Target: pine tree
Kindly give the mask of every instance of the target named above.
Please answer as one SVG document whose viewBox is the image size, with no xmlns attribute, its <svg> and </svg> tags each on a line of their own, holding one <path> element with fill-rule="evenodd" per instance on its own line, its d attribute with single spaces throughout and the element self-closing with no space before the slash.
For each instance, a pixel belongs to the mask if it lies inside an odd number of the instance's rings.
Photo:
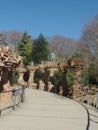
<svg viewBox="0 0 98 130">
<path fill-rule="evenodd" d="M 32 44 L 31 39 L 30 41 L 31 36 L 29 36 L 27 32 L 24 32 L 23 37 L 20 43 L 19 44 L 18 48 L 19 52 L 19 54 L 23 57 L 23 61 L 24 65 L 27 65 L 31 62 L 32 58 Z"/>
<path fill-rule="evenodd" d="M 41 63 L 43 60 L 44 62 L 48 60 L 49 53 L 48 46 L 48 42 L 47 42 L 42 34 L 40 34 L 38 38 L 34 40 L 33 44 L 34 42 L 33 47 L 33 54 L 32 55 L 34 63 L 37 64 Z"/>
</svg>

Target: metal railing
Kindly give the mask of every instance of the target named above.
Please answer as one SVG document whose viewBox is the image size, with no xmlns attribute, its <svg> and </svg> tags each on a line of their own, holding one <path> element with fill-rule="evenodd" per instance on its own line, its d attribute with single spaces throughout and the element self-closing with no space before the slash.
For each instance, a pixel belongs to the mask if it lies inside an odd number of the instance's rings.
<svg viewBox="0 0 98 130">
<path fill-rule="evenodd" d="M 0 94 L 0 116 L 2 112 L 2 111 L 7 110 L 5 109 L 12 108 L 14 110 L 15 109 L 19 106 L 21 102 L 23 103 L 25 99 L 25 88 L 27 87 L 24 86 L 22 87 L 14 87 L 10 90 L 6 91 L 1 91 Z"/>
</svg>

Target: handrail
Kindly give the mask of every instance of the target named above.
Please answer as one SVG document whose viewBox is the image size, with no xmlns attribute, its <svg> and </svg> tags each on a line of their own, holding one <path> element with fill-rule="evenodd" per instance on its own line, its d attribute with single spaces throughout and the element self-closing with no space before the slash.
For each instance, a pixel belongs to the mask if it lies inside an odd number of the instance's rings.
<svg viewBox="0 0 98 130">
<path fill-rule="evenodd" d="M 85 109 L 87 113 L 87 123 L 86 130 L 89 130 L 90 124 L 90 115 L 88 110 L 82 102 L 78 101 L 78 103 L 82 105 Z"/>
<path fill-rule="evenodd" d="M 9 101 L 9 105 L 5 106 L 5 105 L 1 107 L 0 108 L 0 116 L 2 112 L 2 111 L 8 109 L 8 108 L 12 108 L 13 110 L 17 108 L 15 107 L 18 107 L 21 102 L 23 103 L 25 99 L 25 88 L 27 87 L 23 86 L 21 87 L 14 87 L 10 90 L 4 91 L 0 91 L 0 103 L 2 101 L 1 94 L 8 93 L 12 94 L 10 95 L 11 97 L 10 96 L 11 101 Z"/>
</svg>

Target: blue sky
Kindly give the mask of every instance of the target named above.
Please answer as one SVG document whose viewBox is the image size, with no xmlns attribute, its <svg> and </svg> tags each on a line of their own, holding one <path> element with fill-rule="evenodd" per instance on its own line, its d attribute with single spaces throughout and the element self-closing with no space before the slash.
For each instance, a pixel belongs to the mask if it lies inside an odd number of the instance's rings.
<svg viewBox="0 0 98 130">
<path fill-rule="evenodd" d="M 84 26 L 92 17 L 93 16 L 98 13 L 98 0 L 0 0 L 0 32 L 2 31 L 11 30 L 15 30 L 22 31 L 22 32 L 26 30 L 32 37 L 37 37 L 41 32 L 44 36 L 61 35 L 68 37 L 71 37 L 77 39 L 79 39 L 81 35 L 82 30 Z"/>
</svg>

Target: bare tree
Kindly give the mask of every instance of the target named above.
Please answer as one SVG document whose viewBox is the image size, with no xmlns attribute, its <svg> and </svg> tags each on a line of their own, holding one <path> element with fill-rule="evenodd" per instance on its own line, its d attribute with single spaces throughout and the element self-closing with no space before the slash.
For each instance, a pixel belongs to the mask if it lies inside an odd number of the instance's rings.
<svg viewBox="0 0 98 130">
<path fill-rule="evenodd" d="M 82 46 L 85 46 L 88 51 L 87 53 L 90 52 L 88 53 L 92 55 L 92 56 L 97 58 L 98 60 L 98 14 L 92 18 L 90 22 L 89 20 L 89 22 L 85 27 L 82 34 L 81 40 Z"/>
<path fill-rule="evenodd" d="M 10 46 L 15 50 L 17 49 L 17 46 L 20 41 L 21 41 L 22 37 L 23 34 L 21 32 L 12 30 L 13 31 L 5 31 L 1 32 L 1 35 L 2 33 L 1 38 Z"/>
<path fill-rule="evenodd" d="M 89 64 L 88 65 L 88 73 L 89 83 L 91 84 L 98 85 L 98 13 L 97 15 L 93 17 L 85 27 L 82 33 L 82 35 L 80 41 L 80 50 L 83 56 L 84 54 L 86 58 L 87 59 Z"/>
<path fill-rule="evenodd" d="M 52 37 L 50 41 L 49 39 L 50 43 L 50 48 L 51 52 L 54 52 L 57 56 L 59 59 L 64 59 L 68 57 L 69 56 L 73 55 L 74 53 L 78 48 L 78 42 L 75 40 L 71 38 L 63 37 L 65 36 L 56 35 Z"/>
</svg>

